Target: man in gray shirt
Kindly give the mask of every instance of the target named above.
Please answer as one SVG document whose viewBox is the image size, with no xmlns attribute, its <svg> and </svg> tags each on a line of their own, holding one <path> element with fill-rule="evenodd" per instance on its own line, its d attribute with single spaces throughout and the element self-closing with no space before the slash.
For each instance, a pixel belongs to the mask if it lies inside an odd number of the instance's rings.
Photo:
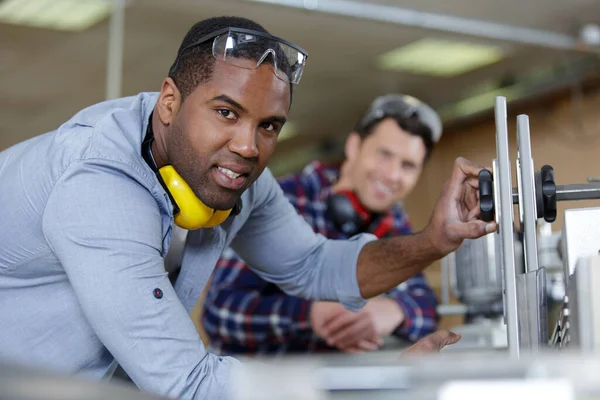
<svg viewBox="0 0 600 400">
<path fill-rule="evenodd" d="M 299 82 L 307 56 L 298 46 L 270 35 L 259 25 L 246 19 L 221 17 L 202 21 L 192 27 L 184 39 L 174 63 L 159 93 L 142 93 L 136 96 L 105 102 L 84 109 L 54 131 L 33 138 L 0 152 L 0 359 L 102 378 L 110 376 L 117 361 L 142 390 L 186 399 L 227 398 L 229 373 L 236 360 L 207 353 L 188 315 L 223 249 L 230 245 L 265 279 L 277 284 L 290 294 L 316 299 L 341 301 L 348 309 L 359 310 L 368 298 L 384 293 L 459 246 L 464 238 L 475 238 L 495 230 L 495 225 L 478 221 L 477 174 L 481 168 L 459 158 L 425 231 L 409 236 L 375 241 L 372 235 L 358 235 L 347 241 L 332 241 L 314 233 L 290 205 L 266 166 L 290 108 L 292 86 Z M 173 287 L 163 267 L 174 223 L 190 231 L 183 255 L 181 271 Z M 446 336 L 435 340 L 442 345 L 456 339 Z"/>
</svg>

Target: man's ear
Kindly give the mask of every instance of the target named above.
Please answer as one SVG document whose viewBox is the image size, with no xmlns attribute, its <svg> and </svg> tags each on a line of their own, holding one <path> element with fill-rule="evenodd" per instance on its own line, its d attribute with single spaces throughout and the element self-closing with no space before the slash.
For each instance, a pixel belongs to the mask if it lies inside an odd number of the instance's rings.
<svg viewBox="0 0 600 400">
<path fill-rule="evenodd" d="M 352 163 L 358 156 L 360 148 L 362 141 L 358 133 L 352 131 L 348 137 L 345 143 L 345 154 L 346 160 Z"/>
<path fill-rule="evenodd" d="M 168 126 L 171 124 L 181 105 L 182 99 L 180 92 L 172 78 L 166 77 L 162 84 L 160 93 L 157 101 L 156 108 L 159 117 L 163 125 Z"/>
</svg>

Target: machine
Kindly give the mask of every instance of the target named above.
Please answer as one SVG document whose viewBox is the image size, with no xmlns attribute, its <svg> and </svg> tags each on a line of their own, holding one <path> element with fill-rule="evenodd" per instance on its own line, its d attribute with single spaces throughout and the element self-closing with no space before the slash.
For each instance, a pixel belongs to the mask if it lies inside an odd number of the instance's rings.
<svg viewBox="0 0 600 400">
<path fill-rule="evenodd" d="M 518 152 L 516 162 L 517 187 L 513 189 L 508 142 L 506 99 L 498 96 L 495 105 L 497 157 L 493 162 L 493 171 L 482 171 L 479 177 L 480 187 L 481 218 L 488 221 L 495 220 L 499 227 L 498 231 L 477 240 L 467 240 L 456 252 L 443 259 L 442 266 L 446 282 L 440 314 L 465 313 L 465 325 L 454 327 L 466 339 L 458 348 L 508 348 L 510 354 L 518 358 L 522 351 L 536 351 L 547 346 L 564 345 L 570 336 L 564 334 L 569 329 L 586 330 L 582 327 L 573 328 L 572 308 L 588 302 L 577 302 L 567 293 L 582 292 L 574 287 L 569 290 L 570 282 L 576 282 L 576 267 L 581 260 L 600 251 L 600 232 L 594 231 L 600 221 L 600 208 L 570 209 L 565 212 L 562 231 L 552 232 L 551 224 L 557 218 L 557 202 L 600 198 L 600 187 L 597 183 L 557 185 L 554 176 L 554 169 L 548 164 L 536 171 L 531 152 L 529 121 L 526 115 L 517 116 L 517 138 Z M 448 285 L 465 307 L 461 308 L 448 306 Z M 513 205 L 518 205 L 518 221 L 513 216 Z M 588 324 L 588 319 L 579 319 L 578 324 Z M 555 319 L 554 329 L 549 331 Z"/>
</svg>

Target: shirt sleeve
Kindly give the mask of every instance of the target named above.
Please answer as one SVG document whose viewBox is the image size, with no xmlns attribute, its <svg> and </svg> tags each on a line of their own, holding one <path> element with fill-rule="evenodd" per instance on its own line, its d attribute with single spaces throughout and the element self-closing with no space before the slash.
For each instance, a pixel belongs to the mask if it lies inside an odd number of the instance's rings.
<svg viewBox="0 0 600 400">
<path fill-rule="evenodd" d="M 393 333 L 396 336 L 414 341 L 418 340 L 437 329 L 439 318 L 437 312 L 437 306 L 438 302 L 434 292 L 427 283 L 424 275 L 419 273 L 401 284 L 388 293 L 387 296 L 397 302 L 404 314 L 404 320 Z"/>
<path fill-rule="evenodd" d="M 162 395 L 187 399 L 226 399 L 230 368 L 237 363 L 236 359 L 208 354 L 189 316 L 176 296 L 165 271 L 162 256 L 162 234 L 161 215 L 156 201 L 148 190 L 136 180 L 139 175 L 129 166 L 101 160 L 87 160 L 73 163 L 58 180 L 47 203 L 43 219 L 43 230 L 46 239 L 63 266 L 69 282 L 90 325 L 100 340 L 121 365 L 140 389 Z"/>
<path fill-rule="evenodd" d="M 254 352 L 260 344 L 283 344 L 300 330 L 309 330 L 309 316 L 311 301 L 285 294 L 255 274 L 233 250 L 227 248 L 218 262 L 206 300 L 203 318 L 203 326 L 211 338 L 211 342 L 217 349 L 220 343 L 239 345 L 250 352 Z"/>
<path fill-rule="evenodd" d="M 366 243 L 376 239 L 375 235 L 365 234 L 357 235 L 348 240 L 332 240 L 314 232 L 308 223 L 297 213 L 268 169 L 258 179 L 251 215 L 232 242 L 232 247 L 263 279 L 276 284 L 288 294 L 312 300 L 340 301 L 348 310 L 357 311 L 366 303 L 361 295 L 357 280 L 357 259 L 362 248 Z"/>
</svg>

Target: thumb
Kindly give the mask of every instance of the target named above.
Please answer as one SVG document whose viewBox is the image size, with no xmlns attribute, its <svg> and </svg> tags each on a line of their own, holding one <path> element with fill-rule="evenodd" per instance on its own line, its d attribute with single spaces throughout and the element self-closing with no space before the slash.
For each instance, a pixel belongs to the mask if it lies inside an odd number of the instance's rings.
<svg viewBox="0 0 600 400">
<path fill-rule="evenodd" d="M 438 331 L 434 333 L 434 335 L 438 335 L 439 345 L 440 349 L 448 345 L 454 344 L 458 342 L 461 338 L 461 335 L 457 333 L 445 330 L 441 330 L 443 331 Z"/>
<path fill-rule="evenodd" d="M 483 236 L 496 230 L 496 222 L 487 222 L 479 220 L 473 220 L 471 221 L 457 224 L 456 229 L 456 233 L 460 238 L 465 239 L 476 239 Z"/>
<path fill-rule="evenodd" d="M 437 351 L 441 351 L 445 346 L 451 345 L 457 343 L 461 339 L 461 335 L 457 333 L 446 330 L 440 330 L 431 334 L 431 344 L 433 344 L 437 350 Z"/>
</svg>

